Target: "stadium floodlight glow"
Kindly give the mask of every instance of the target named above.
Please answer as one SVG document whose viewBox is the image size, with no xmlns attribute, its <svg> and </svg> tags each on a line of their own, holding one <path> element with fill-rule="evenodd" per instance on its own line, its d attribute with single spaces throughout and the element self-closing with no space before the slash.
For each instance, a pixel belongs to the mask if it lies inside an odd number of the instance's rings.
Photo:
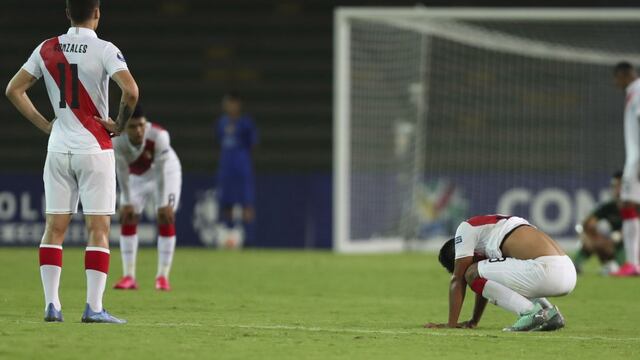
<svg viewBox="0 0 640 360">
<path fill-rule="evenodd" d="M 617 159 L 622 139 L 621 120 L 604 129 L 598 122 L 601 118 L 620 119 L 621 106 L 611 85 L 610 69 L 617 61 L 626 60 L 640 65 L 640 9 L 574 9 L 376 8 L 337 8 L 334 18 L 334 247 L 337 252 L 358 252 L 401 251 L 413 247 L 419 237 L 419 219 L 414 210 L 424 194 L 425 175 L 442 174 L 464 175 L 471 193 L 489 193 L 485 174 L 495 175 L 496 186 L 521 185 L 518 176 L 549 175 L 550 183 L 563 181 L 579 189 L 595 170 L 613 171 L 605 157 Z M 500 210 L 504 204 L 475 204 L 471 208 L 489 212 Z M 589 147 L 589 139 L 606 141 L 613 144 L 600 148 Z M 532 205 L 533 215 L 544 211 Z"/>
</svg>

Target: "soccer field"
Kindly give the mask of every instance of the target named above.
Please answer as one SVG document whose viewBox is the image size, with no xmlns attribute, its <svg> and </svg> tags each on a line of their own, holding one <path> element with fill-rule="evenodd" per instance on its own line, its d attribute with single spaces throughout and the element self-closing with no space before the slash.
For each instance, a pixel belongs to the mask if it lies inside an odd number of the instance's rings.
<svg viewBox="0 0 640 360">
<path fill-rule="evenodd" d="M 414 358 L 479 359 L 570 359 L 630 359 L 640 357 L 640 337 L 637 328 L 640 312 L 638 301 L 640 279 L 610 279 L 597 276 L 594 263 L 590 273 L 579 278 L 577 289 L 568 297 L 555 300 L 567 318 L 567 327 L 560 332 L 508 334 L 500 331 L 515 320 L 513 316 L 493 306 L 489 307 L 479 328 L 474 330 L 426 330 L 420 326 L 426 321 L 446 321 L 448 276 L 438 265 L 434 255 L 416 254 L 364 256 L 340 256 L 325 252 L 250 251 L 240 252 L 218 252 L 202 249 L 178 249 L 172 279 L 174 291 L 161 294 L 152 289 L 155 270 L 155 249 L 145 249 L 140 252 L 138 277 L 142 289 L 132 292 L 107 291 L 104 304 L 111 312 L 128 320 L 127 326 L 79 323 L 85 295 L 82 249 L 65 249 L 61 293 L 66 322 L 51 324 L 42 322 L 43 304 L 36 249 L 2 249 L 0 254 L 3 269 L 0 273 L 0 359 L 121 359 L 166 359 L 170 358 L 191 359 L 225 358 L 246 359 L 325 359 L 329 358 L 404 359 Z M 120 272 L 119 252 L 112 252 L 110 286 Z"/>
</svg>

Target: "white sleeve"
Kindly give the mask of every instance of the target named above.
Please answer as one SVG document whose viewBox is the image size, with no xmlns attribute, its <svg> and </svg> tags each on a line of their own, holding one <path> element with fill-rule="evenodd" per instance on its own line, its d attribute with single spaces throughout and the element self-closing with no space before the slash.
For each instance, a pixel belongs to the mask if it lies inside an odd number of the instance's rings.
<svg viewBox="0 0 640 360">
<path fill-rule="evenodd" d="M 120 205 L 130 204 L 131 200 L 129 183 L 130 178 L 129 165 L 126 160 L 124 156 L 116 152 L 116 170 L 118 183 L 120 190 L 122 198 L 122 204 Z"/>
<path fill-rule="evenodd" d="M 129 70 L 125 59 L 122 53 L 116 46 L 111 43 L 108 43 L 104 50 L 103 57 L 103 65 L 107 73 L 111 78 L 116 72 L 124 70 Z"/>
<path fill-rule="evenodd" d="M 467 257 L 474 256 L 475 249 L 477 242 L 477 232 L 473 231 L 473 227 L 467 222 L 462 222 L 457 229 L 454 242 L 455 244 L 455 259 Z"/>
<path fill-rule="evenodd" d="M 40 51 L 42 44 L 40 44 L 34 51 L 21 68 L 26 71 L 39 80 L 43 75 L 41 64 L 41 60 Z"/>
</svg>

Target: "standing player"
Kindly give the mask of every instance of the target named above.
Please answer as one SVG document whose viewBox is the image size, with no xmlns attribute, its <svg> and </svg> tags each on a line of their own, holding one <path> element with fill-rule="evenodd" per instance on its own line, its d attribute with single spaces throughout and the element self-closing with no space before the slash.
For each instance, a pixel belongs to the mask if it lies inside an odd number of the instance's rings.
<svg viewBox="0 0 640 360">
<path fill-rule="evenodd" d="M 116 190 L 115 163 L 110 133 L 120 133 L 137 103 L 138 91 L 136 83 L 129 71 L 122 53 L 111 43 L 99 39 L 95 32 L 100 20 L 100 0 L 66 0 L 66 12 L 72 26 L 67 33 L 44 41 L 35 50 L 28 60 L 8 84 L 6 94 L 19 112 L 42 131 L 49 134 L 48 151 L 43 173 L 46 205 L 46 226 L 39 252 L 41 275 L 45 298 L 45 321 L 63 321 L 58 291 L 62 264 L 62 245 L 72 214 L 76 212 L 81 200 L 89 235 L 85 256 L 87 287 L 86 307 L 81 322 L 124 323 L 125 321 L 112 316 L 103 308 L 102 301 L 109 265 L 108 240 L 111 216 L 115 211 Z M 33 105 L 26 92 L 42 76 L 56 117 L 52 122 L 47 121 Z M 122 94 L 118 116 L 115 122 L 108 117 L 108 81 L 111 77 L 120 87 Z"/>
<path fill-rule="evenodd" d="M 576 271 L 570 259 L 551 238 L 531 225 L 524 219 L 514 216 L 488 215 L 474 217 L 462 222 L 457 229 L 455 238 L 446 242 L 440 251 L 439 261 L 452 274 L 449 292 L 449 321 L 445 324 L 428 323 L 424 327 L 433 328 L 449 327 L 454 328 L 475 328 L 479 322 L 488 301 L 518 315 L 516 323 L 504 331 L 545 331 L 556 330 L 564 326 L 564 320 L 558 309 L 544 297 L 566 295 L 574 289 L 576 282 Z M 467 283 L 476 294 L 475 304 L 471 320 L 458 323 L 465 295 Z"/>
<path fill-rule="evenodd" d="M 221 214 L 221 219 L 226 229 L 221 236 L 223 246 L 230 247 L 240 246 L 240 231 L 233 218 L 233 207 L 237 205 L 242 207 L 242 220 L 244 224 L 245 233 L 249 233 L 250 226 L 255 217 L 254 206 L 254 181 L 252 165 L 252 151 L 257 143 L 257 131 L 253 119 L 242 112 L 242 100 L 236 93 L 229 93 L 223 99 L 223 107 L 225 114 L 220 117 L 216 125 L 215 135 L 221 146 L 221 152 L 218 173 L 218 190 L 219 202 L 222 209 Z"/>
<path fill-rule="evenodd" d="M 624 130 L 626 157 L 622 180 L 621 198 L 623 202 L 621 213 L 623 221 L 622 232 L 626 256 L 626 263 L 613 275 L 623 277 L 640 275 L 640 222 L 637 211 L 640 198 L 640 81 L 635 70 L 629 62 L 621 62 L 616 65 L 613 72 L 615 85 L 626 92 L 626 100 L 624 114 Z"/>
<path fill-rule="evenodd" d="M 117 176 L 121 194 L 121 206 L 120 210 L 121 228 L 120 244 L 123 266 L 123 276 L 115 286 L 116 289 L 137 289 L 138 285 L 135 279 L 136 255 L 138 247 L 137 225 L 146 201 L 153 197 L 157 210 L 158 232 L 158 266 L 155 285 L 156 289 L 166 291 L 170 290 L 169 277 L 176 241 L 175 226 L 175 213 L 179 202 L 182 178 L 180 161 L 170 145 L 169 133 L 160 126 L 148 122 L 139 104 L 125 127 L 125 132 L 114 140 L 116 159 Z"/>
</svg>

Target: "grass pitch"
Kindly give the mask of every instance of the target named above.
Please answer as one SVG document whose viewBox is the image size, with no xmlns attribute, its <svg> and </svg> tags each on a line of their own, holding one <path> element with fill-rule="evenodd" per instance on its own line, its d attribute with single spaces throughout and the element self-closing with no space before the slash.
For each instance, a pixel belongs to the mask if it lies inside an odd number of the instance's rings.
<svg viewBox="0 0 640 360">
<path fill-rule="evenodd" d="M 591 263 L 590 273 L 581 276 L 574 294 L 553 300 L 567 317 L 567 328 L 555 333 L 504 334 L 501 329 L 515 320 L 514 316 L 490 304 L 479 328 L 474 330 L 426 330 L 420 326 L 427 321 L 446 321 L 448 275 L 440 268 L 434 255 L 416 254 L 363 256 L 339 256 L 324 252 L 247 251 L 243 252 L 219 252 L 203 249 L 177 249 L 172 280 L 174 291 L 160 294 L 153 289 L 156 260 L 155 248 L 140 251 L 138 266 L 140 290 L 124 292 L 107 289 L 105 308 L 131 322 L 125 326 L 79 323 L 86 296 L 82 249 L 65 248 L 61 292 L 66 323 L 50 324 L 42 322 L 43 300 L 37 261 L 37 249 L 16 249 L 0 248 L 0 359 L 328 359 L 411 359 L 415 358 L 446 359 L 631 359 L 640 357 L 640 335 L 637 330 L 640 319 L 640 279 L 609 279 L 596 275 L 596 263 Z M 109 287 L 121 272 L 119 253 L 113 250 Z M 473 294 L 468 291 L 465 318 L 470 314 Z"/>
</svg>

